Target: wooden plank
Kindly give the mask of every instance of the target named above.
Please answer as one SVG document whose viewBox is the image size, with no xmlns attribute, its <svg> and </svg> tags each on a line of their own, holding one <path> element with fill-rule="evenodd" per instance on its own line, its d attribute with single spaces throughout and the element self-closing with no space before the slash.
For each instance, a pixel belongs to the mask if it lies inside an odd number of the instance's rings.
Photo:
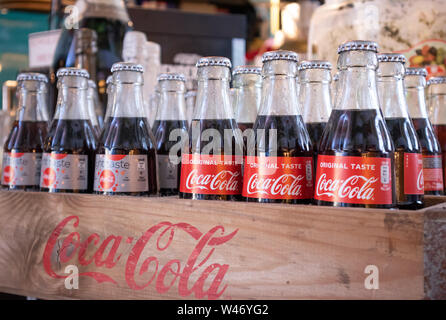
<svg viewBox="0 0 446 320">
<path fill-rule="evenodd" d="M 303 298 L 334 299 L 420 299 L 424 297 L 423 254 L 424 212 L 437 212 L 437 219 L 444 219 L 446 215 L 441 204 L 433 209 L 415 212 L 392 210 L 345 209 L 308 206 L 276 205 L 246 203 L 180 200 L 175 198 L 142 198 L 13 192 L 1 191 L 0 199 L 0 291 L 46 298 L 87 299 L 295 299 Z M 78 290 L 65 288 L 64 270 L 67 265 L 76 265 L 81 273 Z M 367 275 L 364 271 L 369 264 L 379 269 L 379 290 L 367 290 L 364 284 Z M 91 241 L 83 254 L 79 254 L 82 248 L 64 243 L 69 235 L 77 237 L 76 231 L 82 244 L 90 237 Z M 54 235 L 54 230 L 63 221 L 67 222 L 58 235 Z M 82 256 L 86 260 L 94 259 L 91 263 L 82 266 Z M 102 254 L 98 248 L 109 242 Z M 143 245 L 144 233 L 148 242 Z M 141 268 L 145 260 L 147 269 Z M 52 249 L 50 238 L 55 241 Z"/>
</svg>

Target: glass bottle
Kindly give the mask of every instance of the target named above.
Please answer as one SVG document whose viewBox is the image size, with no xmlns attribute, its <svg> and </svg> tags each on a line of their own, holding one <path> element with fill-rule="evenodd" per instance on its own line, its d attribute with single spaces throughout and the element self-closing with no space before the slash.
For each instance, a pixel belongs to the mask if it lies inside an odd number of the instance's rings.
<svg viewBox="0 0 446 320">
<path fill-rule="evenodd" d="M 427 71 L 423 68 L 407 68 L 404 83 L 405 81 L 406 98 L 410 116 L 418 136 L 421 146 L 423 158 L 423 170 L 425 195 L 442 195 L 444 187 L 443 182 L 442 157 L 441 147 L 435 134 L 431 123 L 428 117 L 426 103 L 425 94 Z"/>
<path fill-rule="evenodd" d="M 315 200 L 318 205 L 342 207 L 391 208 L 396 206 L 394 158 L 394 149 L 391 137 L 379 107 L 379 103 L 376 80 L 376 71 L 378 67 L 377 52 L 379 47 L 376 43 L 368 41 L 351 41 L 343 44 L 338 48 L 339 91 L 337 99 L 319 145 L 315 193 Z"/>
<path fill-rule="evenodd" d="M 33 73 L 22 73 L 17 76 L 18 102 L 18 106 L 14 123 L 3 148 L 3 161 L 2 186 L 10 190 L 38 190 L 39 188 L 42 153 L 42 147 L 48 128 L 48 116 L 46 83 L 48 82 L 47 78 L 43 74 Z"/>
<path fill-rule="evenodd" d="M 297 93 L 296 76 L 298 68 L 298 55 L 291 51 L 271 51 L 262 55 L 263 66 L 262 73 L 263 80 L 261 104 L 256 121 L 253 127 L 256 139 L 255 148 L 250 147 L 248 140 L 247 155 L 245 160 L 243 196 L 250 202 L 286 203 L 299 204 L 310 203 L 313 195 L 313 148 L 299 108 Z"/>
<path fill-rule="evenodd" d="M 188 126 L 189 128 L 191 123 L 195 108 L 195 106 L 197 91 L 195 90 L 190 90 L 192 91 L 188 91 L 185 96 L 186 102 L 186 114 Z"/>
<path fill-rule="evenodd" d="M 229 84 L 231 63 L 229 59 L 222 57 L 204 57 L 197 62 L 198 74 L 198 84 L 196 108 L 189 132 L 189 142 L 185 147 L 182 154 L 182 161 L 180 191 L 180 198 L 199 200 L 241 200 L 243 143 L 241 135 L 239 134 L 230 102 L 230 91 Z"/>
<path fill-rule="evenodd" d="M 97 100 L 96 85 L 94 81 L 90 80 L 88 80 L 87 102 L 87 108 L 88 114 L 94 130 L 96 137 L 99 138 L 101 133 L 101 127 L 99 123 L 98 117 L 96 113 L 97 107 L 96 107 L 98 102 Z"/>
<path fill-rule="evenodd" d="M 185 107 L 185 84 L 186 80 L 184 76 L 180 74 L 170 73 L 159 75 L 158 80 L 160 91 L 160 102 L 153 130 L 155 136 L 158 162 L 160 193 L 161 196 L 167 196 L 178 195 L 179 190 L 181 165 L 179 165 L 181 157 L 181 145 L 174 150 L 175 146 L 179 143 L 184 134 L 187 136 L 187 123 Z M 170 159 L 171 152 L 174 159 Z"/>
<path fill-rule="evenodd" d="M 402 54 L 380 54 L 378 57 L 379 64 L 378 73 L 378 90 L 381 108 L 395 148 L 395 181 L 397 204 L 400 209 L 420 209 L 423 205 L 424 186 L 423 171 L 423 161 L 420 144 L 414 127 L 409 115 L 404 89 L 405 65 L 406 59 Z"/>
<path fill-rule="evenodd" d="M 59 93 L 55 117 L 52 121 L 48 135 L 45 140 L 40 181 L 40 191 L 53 192 L 88 193 L 92 191 L 94 163 L 94 153 L 97 143 L 96 138 L 87 109 L 88 74 L 86 70 L 74 68 L 62 68 L 57 72 Z"/>
<path fill-rule="evenodd" d="M 115 63 L 112 68 L 114 89 L 113 107 L 97 149 L 94 182 L 94 189 L 95 193 L 107 195 L 123 195 L 144 196 L 157 194 L 157 164 L 154 138 L 148 127 L 146 115 L 144 108 L 142 92 L 143 84 L 143 66 L 128 62 Z"/>
<path fill-rule="evenodd" d="M 252 66 L 239 66 L 233 69 L 233 85 L 236 89 L 235 93 L 234 102 L 235 119 L 240 130 L 244 131 L 249 128 L 252 129 L 260 106 L 262 85 L 261 67 Z"/>
<path fill-rule="evenodd" d="M 314 151 L 317 153 L 317 148 L 322 135 L 331 113 L 332 107 L 330 92 L 331 78 L 331 73 L 332 65 L 327 61 L 314 60 L 310 61 L 304 61 L 299 64 L 300 102 L 300 108 L 303 114 L 303 120 L 306 126 L 312 142 Z"/>
</svg>

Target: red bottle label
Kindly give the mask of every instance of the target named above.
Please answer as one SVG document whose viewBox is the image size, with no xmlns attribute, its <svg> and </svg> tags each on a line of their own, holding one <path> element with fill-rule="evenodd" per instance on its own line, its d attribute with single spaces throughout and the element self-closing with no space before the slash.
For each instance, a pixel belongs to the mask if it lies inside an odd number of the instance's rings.
<svg viewBox="0 0 446 320">
<path fill-rule="evenodd" d="M 182 160 L 181 171 L 180 192 L 213 195 L 239 195 L 242 191 L 242 158 L 229 155 L 211 155 L 189 154 L 182 154 Z"/>
<path fill-rule="evenodd" d="M 441 155 L 423 155 L 423 167 L 424 183 L 424 187 L 425 191 L 443 191 L 443 178 L 442 163 L 442 159 Z"/>
<path fill-rule="evenodd" d="M 289 199 L 311 199 L 313 194 L 313 157 L 259 157 L 249 156 L 245 158 L 244 172 L 243 197 L 253 198 L 276 199 L 288 200 Z"/>
<path fill-rule="evenodd" d="M 331 156 L 319 155 L 318 158 L 315 199 L 322 201 L 358 204 L 388 205 L 393 203 L 392 179 L 391 170 L 391 160 L 387 158 L 357 157 L 349 156 Z"/>
<path fill-rule="evenodd" d="M 413 153 L 404 153 L 404 193 L 408 195 L 424 195 L 424 188 L 423 165 L 423 158 L 421 154 Z"/>
</svg>

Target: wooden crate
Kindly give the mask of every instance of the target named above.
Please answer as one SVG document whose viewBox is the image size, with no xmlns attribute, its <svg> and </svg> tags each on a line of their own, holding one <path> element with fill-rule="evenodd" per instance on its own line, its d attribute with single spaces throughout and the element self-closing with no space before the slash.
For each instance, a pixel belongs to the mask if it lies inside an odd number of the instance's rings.
<svg viewBox="0 0 446 320">
<path fill-rule="evenodd" d="M 0 191 L 0 291 L 49 299 L 255 299 L 295 299 L 306 298 L 329 299 L 446 299 L 446 209 L 445 198 L 430 198 L 426 200 L 431 207 L 416 212 L 392 210 L 344 209 L 324 207 L 181 200 L 174 198 L 143 198 L 14 192 Z M 67 289 L 65 283 L 72 283 L 73 272 L 65 273 L 67 265 L 79 270 L 79 289 Z M 379 271 L 378 289 L 367 286 L 370 269 L 373 277 Z"/>
</svg>

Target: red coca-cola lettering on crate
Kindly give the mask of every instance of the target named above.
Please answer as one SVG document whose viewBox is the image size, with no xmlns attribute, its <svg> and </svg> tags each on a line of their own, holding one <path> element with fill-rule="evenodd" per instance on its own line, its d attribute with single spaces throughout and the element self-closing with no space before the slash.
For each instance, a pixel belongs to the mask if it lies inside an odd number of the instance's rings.
<svg viewBox="0 0 446 320">
<path fill-rule="evenodd" d="M 404 153 L 404 194 L 424 194 L 424 187 L 423 164 L 423 158 L 421 154 L 413 153 Z"/>
<path fill-rule="evenodd" d="M 162 294 L 176 287 L 180 296 L 189 298 L 193 293 L 196 299 L 219 299 L 228 287 L 224 282 L 224 278 L 230 268 L 229 264 L 212 263 L 211 258 L 218 247 L 230 241 L 237 234 L 238 229 L 226 234 L 224 226 L 216 226 L 204 233 L 188 223 L 181 223 L 161 222 L 147 229 L 134 244 L 133 237 L 126 238 L 122 236 L 111 235 L 102 241 L 97 233 L 92 234 L 82 241 L 79 232 L 72 231 L 67 237 L 61 238 L 62 231 L 70 224 L 76 229 L 79 225 L 79 216 L 69 216 L 59 223 L 52 233 L 47 242 L 43 256 L 43 263 L 46 273 L 52 277 L 62 279 L 68 276 L 64 274 L 59 274 L 55 271 L 51 256 L 57 249 L 61 263 L 75 264 L 79 267 L 94 264 L 98 271 L 80 272 L 80 276 L 94 278 L 98 283 L 109 282 L 117 285 L 119 281 L 106 272 L 116 267 L 119 261 L 125 259 L 125 253 L 129 252 L 126 258 L 124 273 L 124 277 L 128 287 L 134 290 L 143 290 L 152 284 L 158 293 Z M 190 248 L 191 252 L 187 259 L 183 261 L 174 257 L 162 266 L 160 264 L 162 254 L 168 254 L 168 249 L 175 245 L 174 237 L 180 232 L 186 234 L 196 241 L 195 246 Z M 93 246 L 96 252 L 91 256 L 86 257 L 87 250 Z"/>
<path fill-rule="evenodd" d="M 313 177 L 312 173 L 313 167 L 313 157 L 259 157 L 247 156 L 245 160 L 244 181 L 243 196 L 253 198 L 278 199 L 311 199 L 313 194 Z"/>
<path fill-rule="evenodd" d="M 315 199 L 323 201 L 334 202 L 360 204 L 374 204 L 381 205 L 392 204 L 392 189 L 391 160 L 387 158 L 355 157 L 353 156 L 333 156 L 319 155 L 318 160 L 316 184 L 315 195 Z"/>
<path fill-rule="evenodd" d="M 211 155 L 189 154 L 183 154 L 182 159 L 180 191 L 186 193 L 191 193 L 225 195 L 239 195 L 242 191 L 242 176 L 241 171 L 242 164 L 241 157 L 229 155 Z"/>
</svg>

